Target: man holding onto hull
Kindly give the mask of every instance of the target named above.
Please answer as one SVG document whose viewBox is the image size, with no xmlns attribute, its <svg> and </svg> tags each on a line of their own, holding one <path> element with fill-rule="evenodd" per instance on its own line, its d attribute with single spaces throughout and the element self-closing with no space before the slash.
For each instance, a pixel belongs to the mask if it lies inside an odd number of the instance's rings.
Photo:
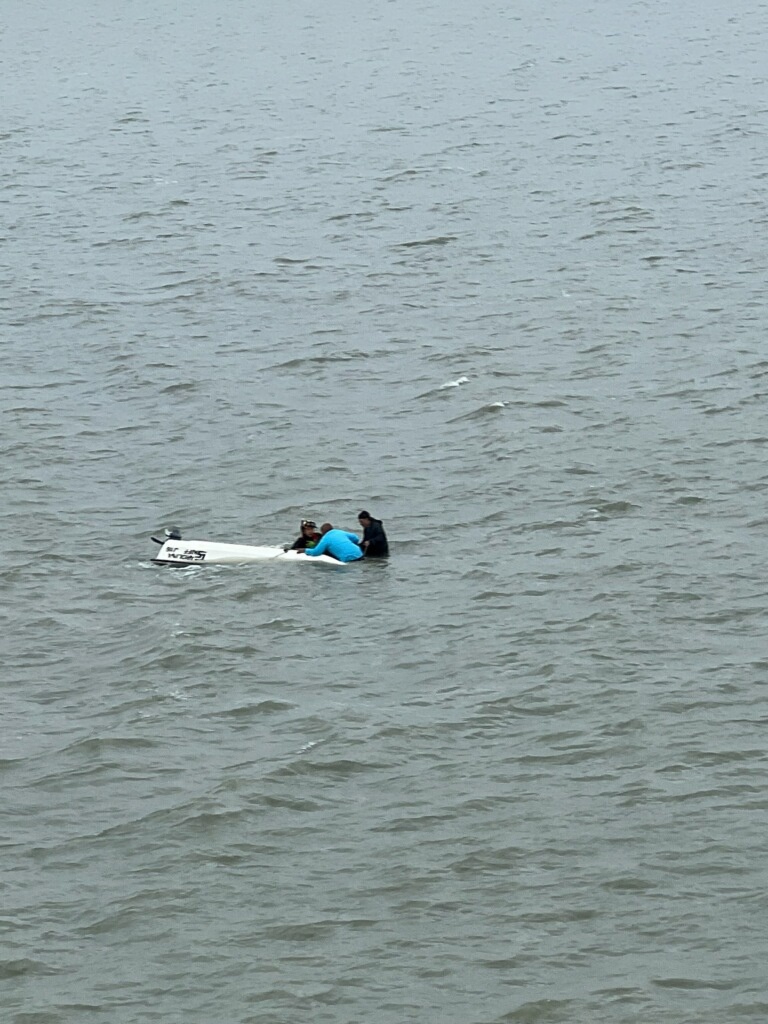
<svg viewBox="0 0 768 1024">
<path fill-rule="evenodd" d="M 286 550 L 303 550 L 312 548 L 321 540 L 321 535 L 317 530 L 315 521 L 309 520 L 301 520 L 300 527 L 300 534 L 296 541 Z"/>
<path fill-rule="evenodd" d="M 332 524 L 324 523 L 321 527 L 321 538 L 314 547 L 305 551 L 306 556 L 313 557 L 325 554 L 345 563 L 354 561 L 363 557 L 363 552 L 356 534 L 333 528 Z"/>
<path fill-rule="evenodd" d="M 381 521 L 373 518 L 368 511 L 364 510 L 358 514 L 358 520 L 363 530 L 363 538 L 359 543 L 364 553 L 367 558 L 376 558 L 387 557 L 389 554 L 387 538 Z"/>
</svg>

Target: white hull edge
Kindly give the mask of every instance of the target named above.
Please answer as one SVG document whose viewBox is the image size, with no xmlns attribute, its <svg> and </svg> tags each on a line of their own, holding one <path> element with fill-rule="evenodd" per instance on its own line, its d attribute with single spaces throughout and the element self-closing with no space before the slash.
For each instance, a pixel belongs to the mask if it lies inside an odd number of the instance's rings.
<svg viewBox="0 0 768 1024">
<path fill-rule="evenodd" d="M 285 552 L 281 546 L 255 546 L 194 540 L 168 539 L 163 544 L 156 556 L 152 560 L 155 564 L 185 566 L 206 564 L 225 565 L 236 565 L 269 561 L 292 562 L 302 564 L 324 564 L 338 567 L 346 564 L 326 555 L 308 556 L 302 552 L 290 550 Z"/>
</svg>

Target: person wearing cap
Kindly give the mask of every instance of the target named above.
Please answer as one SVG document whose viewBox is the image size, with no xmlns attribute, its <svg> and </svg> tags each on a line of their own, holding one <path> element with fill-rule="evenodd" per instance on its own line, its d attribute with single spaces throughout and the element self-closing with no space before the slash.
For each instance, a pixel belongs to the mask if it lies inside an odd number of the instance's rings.
<svg viewBox="0 0 768 1024">
<path fill-rule="evenodd" d="M 295 550 L 299 551 L 314 548 L 321 538 L 321 533 L 317 531 L 316 523 L 311 520 L 301 520 L 300 527 L 300 535 L 288 550 Z"/>
<path fill-rule="evenodd" d="M 359 543 L 366 557 L 371 558 L 387 557 L 389 554 L 388 541 L 381 521 L 373 518 L 367 510 L 363 510 L 358 515 L 358 520 L 363 530 L 363 538 Z"/>
<path fill-rule="evenodd" d="M 360 546 L 360 542 L 356 534 L 333 528 L 332 524 L 324 523 L 321 527 L 322 539 L 311 549 L 306 549 L 305 554 L 312 557 L 325 554 L 345 563 L 354 561 L 363 557 L 363 551 Z"/>
</svg>

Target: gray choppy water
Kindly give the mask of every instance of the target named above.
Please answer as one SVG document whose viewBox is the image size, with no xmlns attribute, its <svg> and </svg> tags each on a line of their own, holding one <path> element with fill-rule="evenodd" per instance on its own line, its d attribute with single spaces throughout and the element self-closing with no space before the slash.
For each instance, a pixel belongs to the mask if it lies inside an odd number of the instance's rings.
<svg viewBox="0 0 768 1024">
<path fill-rule="evenodd" d="M 1 44 L 6 94 L 0 136 L 3 506 L 3 911 L 0 920 L 0 1008 L 11 1024 L 398 1022 L 762 1022 L 766 1019 L 765 723 L 765 379 L 765 46 L 768 5 L 663 3 L 443 4 L 217 5 L 201 0 L 172 13 L 135 0 L 110 9 L 8 2 Z M 386 520 L 394 558 L 341 573 L 272 566 L 161 571 L 150 564 L 150 532 L 177 522 L 189 537 L 266 542 L 289 539 L 305 512 L 350 525 L 362 504 Z"/>
</svg>

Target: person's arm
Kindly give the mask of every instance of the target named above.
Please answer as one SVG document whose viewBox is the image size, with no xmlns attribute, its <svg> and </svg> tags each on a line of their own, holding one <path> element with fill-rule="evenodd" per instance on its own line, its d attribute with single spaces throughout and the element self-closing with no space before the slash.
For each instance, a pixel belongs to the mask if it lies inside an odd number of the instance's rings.
<svg viewBox="0 0 768 1024">
<path fill-rule="evenodd" d="M 305 554 L 309 556 L 316 556 L 324 553 L 327 546 L 327 534 L 319 540 L 314 548 L 305 549 Z"/>
<path fill-rule="evenodd" d="M 288 550 L 303 550 L 306 546 L 306 542 L 305 538 L 301 535 L 291 546 Z"/>
<path fill-rule="evenodd" d="M 349 532 L 345 531 L 347 537 L 360 547 L 362 542 L 356 533 Z"/>
</svg>

